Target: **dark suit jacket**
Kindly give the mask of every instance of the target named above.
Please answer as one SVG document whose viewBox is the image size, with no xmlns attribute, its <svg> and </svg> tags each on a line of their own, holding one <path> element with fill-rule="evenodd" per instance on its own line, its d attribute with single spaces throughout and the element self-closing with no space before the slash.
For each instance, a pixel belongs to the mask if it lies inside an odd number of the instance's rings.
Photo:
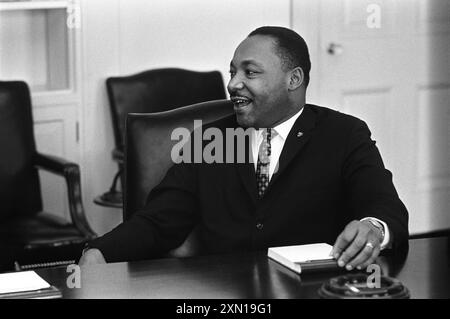
<svg viewBox="0 0 450 319">
<path fill-rule="evenodd" d="M 371 140 L 369 129 L 363 121 L 327 108 L 307 104 L 304 110 L 292 128 L 280 156 L 278 171 L 273 176 L 263 198 L 257 199 L 255 170 L 252 163 L 234 164 L 178 164 L 173 166 L 159 185 L 150 193 L 147 206 L 129 221 L 120 225 L 116 229 L 91 243 L 91 247 L 100 248 L 107 261 L 132 260 L 149 258 L 181 244 L 197 223 L 205 252 L 210 253 L 263 249 L 272 246 L 325 242 L 333 244 L 339 234 L 351 220 L 371 216 L 383 220 L 389 227 L 394 249 L 406 241 L 408 237 L 408 214 L 394 187 L 391 174 L 384 166 L 375 142 Z M 236 118 L 232 116 L 211 124 L 224 132 L 227 127 L 237 128 Z"/>
</svg>

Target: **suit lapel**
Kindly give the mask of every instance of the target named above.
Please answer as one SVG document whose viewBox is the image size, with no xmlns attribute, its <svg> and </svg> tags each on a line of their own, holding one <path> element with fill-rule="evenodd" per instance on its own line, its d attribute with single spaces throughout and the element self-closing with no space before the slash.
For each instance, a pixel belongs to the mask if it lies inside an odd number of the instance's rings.
<svg viewBox="0 0 450 319">
<path fill-rule="evenodd" d="M 286 168 L 289 164 L 300 151 L 307 143 L 312 135 L 312 131 L 315 126 L 316 121 L 316 117 L 314 113 L 308 105 L 306 104 L 302 113 L 298 119 L 297 119 L 288 135 L 281 154 L 279 159 L 278 168 L 272 177 L 269 184 L 269 188 L 279 177 L 284 172 Z"/>
<path fill-rule="evenodd" d="M 256 179 L 256 175 L 253 163 L 243 163 L 241 164 L 236 164 L 237 170 L 237 172 L 246 190 L 254 203 L 256 203 L 257 199 Z"/>
<path fill-rule="evenodd" d="M 236 162 L 236 155 L 243 151 L 237 149 L 237 143 L 228 141 L 225 141 L 225 144 L 229 143 L 233 143 L 234 147 L 234 152 L 235 156 L 234 161 L 235 164 L 233 165 L 236 169 L 236 171 L 246 191 L 255 204 L 257 200 L 256 179 L 256 175 L 253 162 L 249 158 L 250 154 L 251 142 L 249 138 L 246 138 L 245 145 L 246 159 L 244 163 Z M 241 128 L 237 122 L 236 118 L 234 116 L 234 123 L 230 126 L 234 129 Z M 224 149 L 224 154 L 226 154 L 227 148 Z M 227 134 L 224 135 L 227 136 Z"/>
</svg>

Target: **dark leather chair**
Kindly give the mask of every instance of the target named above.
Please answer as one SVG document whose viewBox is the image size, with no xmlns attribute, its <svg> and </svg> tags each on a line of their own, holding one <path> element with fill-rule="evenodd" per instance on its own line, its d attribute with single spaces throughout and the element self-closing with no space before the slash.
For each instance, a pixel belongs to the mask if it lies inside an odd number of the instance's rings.
<svg viewBox="0 0 450 319">
<path fill-rule="evenodd" d="M 17 269 L 27 269 L 74 262 L 79 255 L 85 242 L 95 237 L 94 233 L 87 222 L 82 204 L 79 166 L 66 160 L 37 153 L 34 136 L 30 92 L 26 83 L 19 81 L 0 81 L 0 147 L 1 151 L 0 162 L 0 271 L 13 270 L 15 264 Z M 71 222 L 50 214 L 43 211 L 38 168 L 43 169 L 64 177 L 67 185 Z"/>
<path fill-rule="evenodd" d="M 149 113 L 165 111 L 192 104 L 213 100 L 226 99 L 224 83 L 220 71 L 199 72 L 176 68 L 165 68 L 163 69 L 154 69 L 127 76 L 111 77 L 106 80 L 107 91 L 111 112 L 115 143 L 115 148 L 112 153 L 114 160 L 118 162 L 119 166 L 119 171 L 115 178 L 109 193 L 105 194 L 106 196 L 105 201 L 107 201 L 108 194 L 117 201 L 117 193 L 114 188 L 118 177 L 123 169 L 125 122 L 127 113 Z"/>
<path fill-rule="evenodd" d="M 183 127 L 192 132 L 194 120 L 201 120 L 204 125 L 234 113 L 233 106 L 229 100 L 217 100 L 188 106 L 165 112 L 145 114 L 137 114 L 133 113 L 128 115 L 126 127 L 125 168 L 125 175 L 124 220 L 128 219 L 139 209 L 145 206 L 147 197 L 151 189 L 161 182 L 167 171 L 173 164 L 171 157 L 171 149 L 178 141 L 171 141 L 171 133 L 176 128 Z M 194 231 L 180 247 L 170 252 L 169 256 L 182 257 L 191 256 L 202 252 Z"/>
</svg>

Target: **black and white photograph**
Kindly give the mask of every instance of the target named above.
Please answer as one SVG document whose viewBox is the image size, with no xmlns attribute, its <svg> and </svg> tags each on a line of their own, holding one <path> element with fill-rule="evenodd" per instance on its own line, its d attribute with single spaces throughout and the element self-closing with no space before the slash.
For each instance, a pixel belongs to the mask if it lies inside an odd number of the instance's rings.
<svg viewBox="0 0 450 319">
<path fill-rule="evenodd" d="M 234 316 L 274 318 L 288 305 L 294 312 L 300 299 L 450 299 L 450 0 L 0 0 L 0 299 L 142 299 L 164 302 L 155 308 L 167 318 L 224 318 Z"/>
</svg>

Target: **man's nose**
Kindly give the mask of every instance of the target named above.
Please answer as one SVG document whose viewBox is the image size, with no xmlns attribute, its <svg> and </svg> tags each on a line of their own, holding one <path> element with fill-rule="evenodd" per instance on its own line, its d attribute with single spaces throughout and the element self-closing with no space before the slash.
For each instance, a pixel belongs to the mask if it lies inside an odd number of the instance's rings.
<svg viewBox="0 0 450 319">
<path fill-rule="evenodd" d="M 244 88 L 244 84 L 242 80 L 238 75 L 233 76 L 228 83 L 227 88 L 229 93 L 231 94 L 235 92 Z"/>
</svg>

